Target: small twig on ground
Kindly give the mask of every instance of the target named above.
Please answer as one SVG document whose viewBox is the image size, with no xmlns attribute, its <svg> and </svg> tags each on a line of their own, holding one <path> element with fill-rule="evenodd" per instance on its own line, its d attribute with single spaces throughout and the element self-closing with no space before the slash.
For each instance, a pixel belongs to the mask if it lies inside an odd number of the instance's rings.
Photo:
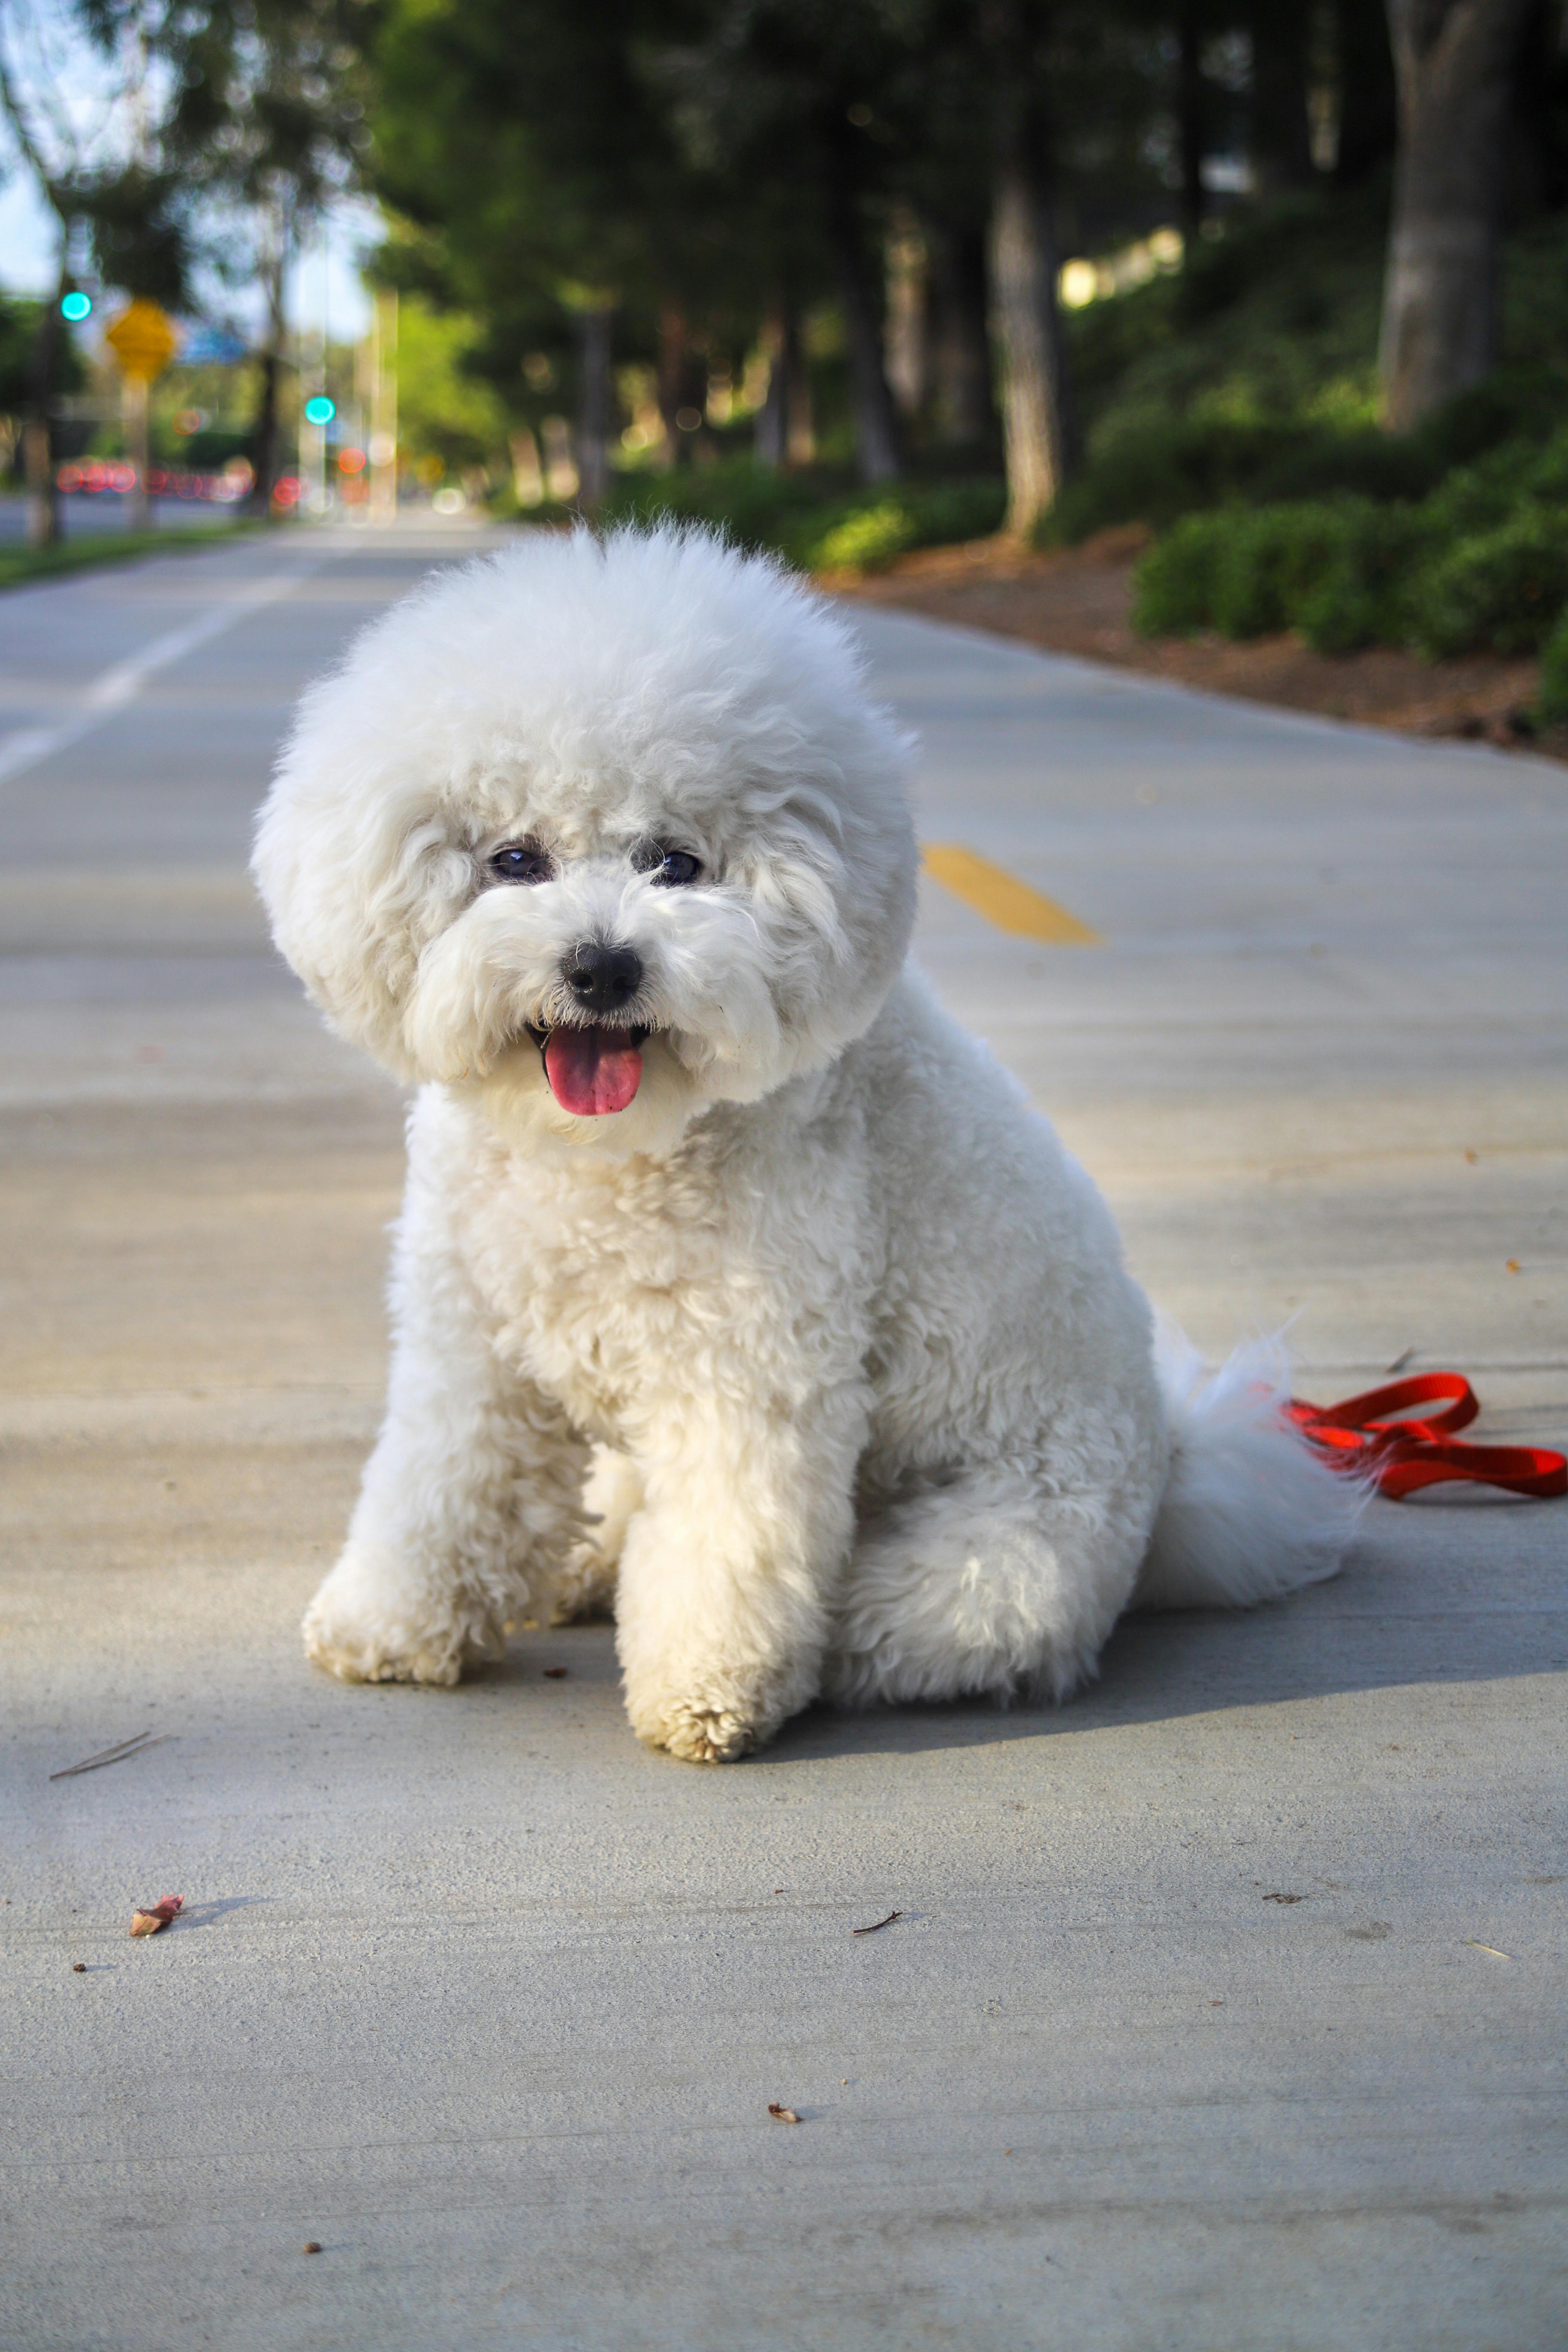
<svg viewBox="0 0 1568 2352">
<path fill-rule="evenodd" d="M 146 1748 L 176 1735 L 162 1734 L 155 1737 L 149 1731 L 145 1731 L 78 1763 L 52 1773 L 48 1777 L 51 1781 L 86 1772 L 124 1760 L 132 1755 L 145 1752 Z"/>
<path fill-rule="evenodd" d="M 885 1918 L 860 1927 L 853 1928 L 850 1933 L 858 1936 L 876 1932 L 903 1916 L 900 1910 L 895 1909 L 889 1912 Z"/>
<path fill-rule="evenodd" d="M 1392 1375 L 1404 1370 L 1411 1361 L 1415 1351 L 1414 1346 L 1409 1346 L 1401 1351 L 1384 1369 L 1385 1374 Z"/>
</svg>

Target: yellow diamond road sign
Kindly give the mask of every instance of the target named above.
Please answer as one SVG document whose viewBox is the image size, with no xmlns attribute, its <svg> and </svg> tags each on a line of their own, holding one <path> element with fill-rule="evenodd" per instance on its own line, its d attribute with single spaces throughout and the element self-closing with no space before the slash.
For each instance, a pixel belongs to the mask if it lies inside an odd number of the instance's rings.
<svg viewBox="0 0 1568 2352">
<path fill-rule="evenodd" d="M 178 345 L 175 331 L 165 312 L 153 302 L 137 297 L 107 331 L 106 338 L 125 376 L 149 383 L 164 370 Z"/>
</svg>

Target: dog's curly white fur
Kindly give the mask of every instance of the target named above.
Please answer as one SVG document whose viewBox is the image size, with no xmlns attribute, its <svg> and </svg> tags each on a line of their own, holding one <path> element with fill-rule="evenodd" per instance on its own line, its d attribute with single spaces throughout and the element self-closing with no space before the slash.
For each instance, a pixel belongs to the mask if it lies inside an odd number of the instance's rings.
<svg viewBox="0 0 1568 2352">
<path fill-rule="evenodd" d="M 1360 1498 L 1313 1458 L 1282 1418 L 1278 1370 L 1247 1359 L 1206 1391 L 1174 1347 L 1158 1370 L 1151 1317 L 1097 1191 L 989 1055 L 952 1023 L 906 961 L 918 865 L 905 785 L 910 748 L 868 695 L 851 636 L 826 606 L 773 566 L 698 533 L 545 536 L 439 576 L 382 619 L 307 698 L 258 826 L 255 869 L 280 947 L 337 1028 L 417 1086 L 392 1289 L 396 1343 L 386 1418 L 340 1559 L 304 1621 L 310 1656 L 344 1678 L 454 1683 L 520 1613 L 614 1602 L 629 1718 L 643 1739 L 698 1760 L 738 1757 L 821 1694 L 845 1703 L 1075 1687 L 1128 1605 L 1247 1604 L 1333 1570 Z M 574 994 L 574 959 L 599 950 L 620 958 L 616 1027 Z M 546 1056 L 560 1050 L 620 1074 L 606 1110 Z"/>
</svg>

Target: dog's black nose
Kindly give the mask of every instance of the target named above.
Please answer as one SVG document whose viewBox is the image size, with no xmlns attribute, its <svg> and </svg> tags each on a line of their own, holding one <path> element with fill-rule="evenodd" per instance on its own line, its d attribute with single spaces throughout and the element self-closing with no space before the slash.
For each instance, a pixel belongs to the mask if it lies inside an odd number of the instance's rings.
<svg viewBox="0 0 1568 2352">
<path fill-rule="evenodd" d="M 629 947 L 582 941 L 571 950 L 563 963 L 563 975 L 571 992 L 582 1005 L 598 1014 L 619 1011 L 637 991 L 644 976 L 640 957 Z"/>
</svg>

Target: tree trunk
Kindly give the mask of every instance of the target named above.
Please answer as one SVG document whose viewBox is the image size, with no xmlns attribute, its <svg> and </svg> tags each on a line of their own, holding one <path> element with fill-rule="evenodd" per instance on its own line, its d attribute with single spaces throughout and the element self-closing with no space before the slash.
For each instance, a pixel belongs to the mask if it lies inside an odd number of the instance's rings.
<svg viewBox="0 0 1568 2352">
<path fill-rule="evenodd" d="M 931 234 L 933 315 L 931 351 L 936 430 L 948 446 L 978 450 L 993 440 L 995 421 L 986 310 L 985 235 L 981 228 L 937 229 Z"/>
<path fill-rule="evenodd" d="M 787 469 L 795 470 L 813 465 L 817 458 L 811 373 L 808 358 L 800 331 L 798 312 L 792 307 L 789 313 L 790 333 L 787 371 L 784 383 L 784 462 Z"/>
<path fill-rule="evenodd" d="M 274 488 L 282 470 L 279 458 L 279 389 L 286 331 L 282 301 L 289 242 L 281 225 L 275 223 L 276 235 L 264 258 L 261 274 L 267 300 L 268 330 L 266 347 L 260 356 L 261 385 L 256 418 L 250 429 L 248 454 L 255 476 L 247 501 L 248 511 L 266 520 L 271 515 Z"/>
<path fill-rule="evenodd" d="M 767 394 L 756 418 L 754 452 L 757 464 L 768 470 L 780 470 L 797 461 L 792 436 L 792 423 L 800 405 L 802 362 L 797 312 L 787 295 L 781 295 L 771 308 L 764 331 L 770 362 Z"/>
<path fill-rule="evenodd" d="M 1066 478 L 1068 453 L 1055 250 L 1042 194 L 1021 156 L 1005 160 L 996 175 L 990 239 L 991 297 L 1002 371 L 1002 409 L 1008 499 L 1006 527 L 1013 534 L 1026 535 L 1053 505 Z"/>
<path fill-rule="evenodd" d="M 255 476 L 247 504 L 253 514 L 265 518 L 270 514 L 274 488 L 280 472 L 278 453 L 279 427 L 279 384 L 282 361 L 277 342 L 271 340 L 260 357 L 261 386 L 257 414 L 249 434 L 249 457 Z"/>
<path fill-rule="evenodd" d="M 123 406 L 130 458 L 136 478 L 128 506 L 127 525 L 132 531 L 147 531 L 153 525 L 153 516 L 148 476 L 151 468 L 150 433 L 150 383 L 146 378 L 127 377 L 123 389 Z"/>
<path fill-rule="evenodd" d="M 842 126 L 833 124 L 828 142 L 827 225 L 838 277 L 851 375 L 858 470 L 862 482 L 868 486 L 898 478 L 901 469 L 896 415 L 885 373 L 880 315 L 874 280 L 857 210 L 855 181 Z"/>
<path fill-rule="evenodd" d="M 1177 61 L 1176 117 L 1180 173 L 1179 218 L 1186 250 L 1190 256 L 1201 232 L 1206 201 L 1202 173 L 1206 124 L 1204 85 L 1201 66 L 1201 34 L 1198 0 L 1182 0 L 1177 25 Z"/>
<path fill-rule="evenodd" d="M 885 370 L 896 409 L 906 424 L 915 424 L 926 410 L 930 383 L 930 251 L 927 240 L 912 212 L 900 206 L 886 247 Z"/>
<path fill-rule="evenodd" d="M 1387 0 L 1397 90 L 1399 136 L 1379 355 L 1384 423 L 1394 431 L 1407 431 L 1433 410 L 1486 375 L 1496 361 L 1498 335 L 1498 217 L 1510 59 L 1525 11 L 1525 0 Z"/>
<path fill-rule="evenodd" d="M 1340 122 L 1335 179 L 1342 187 L 1357 184 L 1394 155 L 1396 141 L 1394 81 L 1386 11 L 1363 0 L 1337 0 L 1337 48 L 1340 70 Z"/>
<path fill-rule="evenodd" d="M 1266 195 L 1311 184 L 1313 173 L 1308 88 L 1313 12 L 1297 0 L 1253 0 L 1249 30 L 1253 54 L 1250 140 L 1251 160 L 1258 192 Z M 1363 12 L 1371 13 L 1377 0 L 1358 0 Z"/>
<path fill-rule="evenodd" d="M 55 296 L 44 297 L 31 360 L 28 410 L 22 433 L 27 496 L 27 541 L 34 548 L 58 544 L 62 535 L 52 428 L 56 368 L 62 330 L 61 300 L 67 289 L 64 263 L 65 244 L 62 240 L 62 260 Z"/>
<path fill-rule="evenodd" d="M 690 459 L 695 453 L 704 406 L 705 387 L 694 361 L 687 316 L 678 303 L 667 300 L 660 310 L 658 339 L 657 396 L 665 434 L 667 463 L 672 467 Z M 684 413 L 687 421 L 684 426 L 679 420 Z"/>
<path fill-rule="evenodd" d="M 608 486 L 612 396 L 611 373 L 613 308 L 603 304 L 579 313 L 581 383 L 576 456 L 579 477 L 579 500 L 584 510 L 592 515 L 601 504 Z"/>
</svg>

